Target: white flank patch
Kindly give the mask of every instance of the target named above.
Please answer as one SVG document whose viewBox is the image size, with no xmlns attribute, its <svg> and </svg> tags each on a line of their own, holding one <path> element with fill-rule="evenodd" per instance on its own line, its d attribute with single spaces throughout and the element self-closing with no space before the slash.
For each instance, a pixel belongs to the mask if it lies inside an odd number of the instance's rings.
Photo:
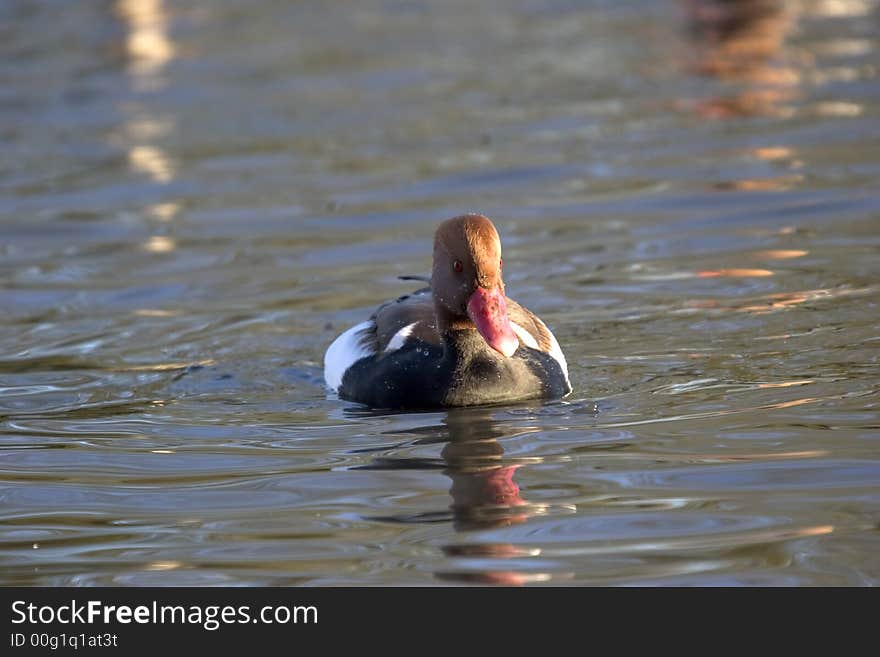
<svg viewBox="0 0 880 657">
<path fill-rule="evenodd" d="M 567 362 L 559 344 L 552 332 L 545 326 L 550 338 L 550 349 L 549 353 L 560 365 L 567 382 L 568 382 L 570 388 L 571 386 L 568 373 Z"/>
<path fill-rule="evenodd" d="M 373 329 L 373 321 L 365 321 L 349 329 L 336 338 L 326 351 L 324 358 L 324 376 L 326 384 L 334 392 L 338 391 L 345 373 L 353 364 L 362 358 L 373 355 L 375 351 L 362 343 L 363 333 Z"/>
<path fill-rule="evenodd" d="M 414 322 L 402 328 L 394 334 L 384 350 L 386 353 L 397 350 L 403 347 L 407 339 L 411 334 L 418 322 Z"/>
<path fill-rule="evenodd" d="M 570 386 L 567 364 L 565 357 L 558 342 L 553 334 L 542 320 L 535 318 L 546 330 L 550 340 L 550 349 L 547 353 L 558 362 L 566 379 Z M 529 347 L 540 350 L 538 343 L 532 335 L 522 327 L 512 321 L 511 324 L 513 330 L 524 344 Z"/>
<path fill-rule="evenodd" d="M 539 346 L 537 341 L 526 329 L 514 322 L 510 322 L 511 327 L 521 342 L 526 346 L 534 349 L 539 350 Z"/>
</svg>

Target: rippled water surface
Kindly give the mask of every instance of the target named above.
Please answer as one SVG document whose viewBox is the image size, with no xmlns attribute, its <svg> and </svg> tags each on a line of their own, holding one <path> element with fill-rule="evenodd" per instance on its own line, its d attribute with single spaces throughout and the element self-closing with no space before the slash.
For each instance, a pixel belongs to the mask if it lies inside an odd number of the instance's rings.
<svg viewBox="0 0 880 657">
<path fill-rule="evenodd" d="M 880 53 L 877 0 L 718 3 L 710 1 L 324 2 L 7 0 L 0 13 L 0 583 L 34 585 L 375 585 L 493 583 L 716 585 L 875 585 L 880 583 Z M 336 333 L 364 318 L 380 302 L 411 289 L 396 276 L 428 272 L 432 231 L 442 219 L 473 209 L 493 217 L 502 233 L 508 294 L 544 316 L 566 350 L 575 392 L 564 401 L 429 413 L 379 413 L 327 396 L 322 383 L 322 353 Z"/>
</svg>

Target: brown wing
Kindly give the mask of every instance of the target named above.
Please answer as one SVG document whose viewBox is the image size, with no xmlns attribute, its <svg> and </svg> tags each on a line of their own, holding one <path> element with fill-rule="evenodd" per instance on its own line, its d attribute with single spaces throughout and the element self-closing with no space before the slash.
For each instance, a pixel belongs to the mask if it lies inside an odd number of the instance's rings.
<svg viewBox="0 0 880 657">
<path fill-rule="evenodd" d="M 441 345 L 441 340 L 436 328 L 434 313 L 434 306 L 430 288 L 423 288 L 409 295 L 405 295 L 378 308 L 372 319 L 376 326 L 376 344 L 379 352 L 384 351 L 394 335 L 404 328 L 415 323 L 410 335 L 430 344 Z"/>
<path fill-rule="evenodd" d="M 533 336 L 538 344 L 541 351 L 550 353 L 553 347 L 551 334 L 542 321 L 530 311 L 510 298 L 506 298 L 508 313 L 510 320 L 520 326 Z"/>
</svg>

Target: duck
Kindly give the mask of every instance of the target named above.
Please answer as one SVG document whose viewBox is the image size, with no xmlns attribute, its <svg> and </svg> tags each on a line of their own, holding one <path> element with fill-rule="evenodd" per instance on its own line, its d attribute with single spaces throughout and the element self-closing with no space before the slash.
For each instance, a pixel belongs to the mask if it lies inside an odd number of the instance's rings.
<svg viewBox="0 0 880 657">
<path fill-rule="evenodd" d="M 424 281 L 429 285 L 381 305 L 368 319 L 344 331 L 329 345 L 324 356 L 324 377 L 327 388 L 341 399 L 381 409 L 427 409 L 498 404 L 534 399 L 559 399 L 571 393 L 567 362 L 557 339 L 541 319 L 505 294 L 500 236 L 493 222 L 483 214 L 471 213 L 450 218 L 439 225 L 433 239 L 433 264 L 430 278 L 400 277 Z"/>
</svg>

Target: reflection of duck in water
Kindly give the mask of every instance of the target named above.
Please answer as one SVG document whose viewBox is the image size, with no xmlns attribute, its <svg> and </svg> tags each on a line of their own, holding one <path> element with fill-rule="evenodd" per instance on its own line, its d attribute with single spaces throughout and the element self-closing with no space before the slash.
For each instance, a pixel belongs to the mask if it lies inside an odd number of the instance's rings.
<svg viewBox="0 0 880 657">
<path fill-rule="evenodd" d="M 523 522 L 527 519 L 526 502 L 520 497 L 520 490 L 513 478 L 516 471 L 522 464 L 507 464 L 503 462 L 504 448 L 497 439 L 511 434 L 510 428 L 492 421 L 490 413 L 464 414 L 450 412 L 444 421 L 449 430 L 449 440 L 444 446 L 441 455 L 447 466 L 444 471 L 452 481 L 450 490 L 455 528 L 459 530 L 477 529 L 501 526 Z M 515 433 L 523 432 L 519 428 Z"/>
<path fill-rule="evenodd" d="M 684 5 L 689 19 L 696 60 L 693 67 L 699 74 L 719 79 L 740 86 L 739 91 L 724 97 L 717 97 L 698 103 L 696 107 L 700 114 L 714 118 L 761 115 L 772 116 L 785 116 L 791 111 L 783 104 L 793 98 L 801 76 L 786 62 L 785 40 L 793 24 L 792 6 L 784 0 L 685 0 Z"/>
<path fill-rule="evenodd" d="M 404 433 L 422 435 L 415 444 L 443 443 L 440 460 L 415 457 L 376 457 L 370 465 L 357 466 L 357 469 L 382 470 L 440 470 L 452 480 L 450 491 L 452 502 L 448 508 L 453 512 L 432 512 L 415 515 L 375 518 L 400 522 L 434 522 L 445 519 L 452 519 L 457 530 L 477 529 L 508 525 L 526 520 L 531 511 L 542 508 L 529 505 L 521 498 L 519 488 L 513 480 L 514 472 L 524 464 L 504 462 L 504 450 L 498 439 L 512 437 L 537 430 L 529 427 L 515 426 L 494 419 L 491 410 L 485 407 L 470 409 L 450 409 L 439 424 L 406 429 Z"/>
<path fill-rule="evenodd" d="M 493 420 L 487 411 L 479 415 L 449 412 L 445 420 L 449 430 L 449 439 L 441 453 L 447 465 L 445 472 L 451 479 L 452 511 L 456 530 L 464 532 L 505 527 L 526 522 L 530 517 L 544 512 L 547 507 L 530 503 L 522 498 L 519 487 L 514 480 L 514 475 L 523 464 L 504 462 L 504 449 L 498 438 L 529 432 L 530 428 L 511 428 Z M 548 574 L 515 570 L 507 560 L 532 557 L 532 550 L 502 542 L 471 542 L 445 545 L 442 550 L 447 556 L 462 560 L 474 560 L 481 563 L 480 568 L 457 568 L 435 573 L 439 580 L 508 585 L 517 585 L 550 579 Z M 486 567 L 486 560 L 492 560 L 495 567 Z"/>
<path fill-rule="evenodd" d="M 434 469 L 442 467 L 444 472 L 451 480 L 449 513 L 432 512 L 424 514 L 371 519 L 398 522 L 422 522 L 431 523 L 451 519 L 456 532 L 467 532 L 507 527 L 527 522 L 530 517 L 545 512 L 547 506 L 526 502 L 514 478 L 515 472 L 526 463 L 512 463 L 504 457 L 504 449 L 500 440 L 536 431 L 533 427 L 515 426 L 495 419 L 489 408 L 473 409 L 450 409 L 440 424 L 405 431 L 424 435 L 417 442 L 421 444 L 443 442 L 442 463 L 424 459 L 380 458 L 365 468 L 374 469 Z M 475 541 L 443 545 L 443 554 L 458 561 L 451 567 L 435 574 L 443 580 L 516 585 L 531 581 L 548 579 L 550 575 L 513 570 L 505 560 L 532 556 L 534 550 L 509 543 Z M 479 567 L 459 567 L 468 560 L 479 560 Z"/>
</svg>

